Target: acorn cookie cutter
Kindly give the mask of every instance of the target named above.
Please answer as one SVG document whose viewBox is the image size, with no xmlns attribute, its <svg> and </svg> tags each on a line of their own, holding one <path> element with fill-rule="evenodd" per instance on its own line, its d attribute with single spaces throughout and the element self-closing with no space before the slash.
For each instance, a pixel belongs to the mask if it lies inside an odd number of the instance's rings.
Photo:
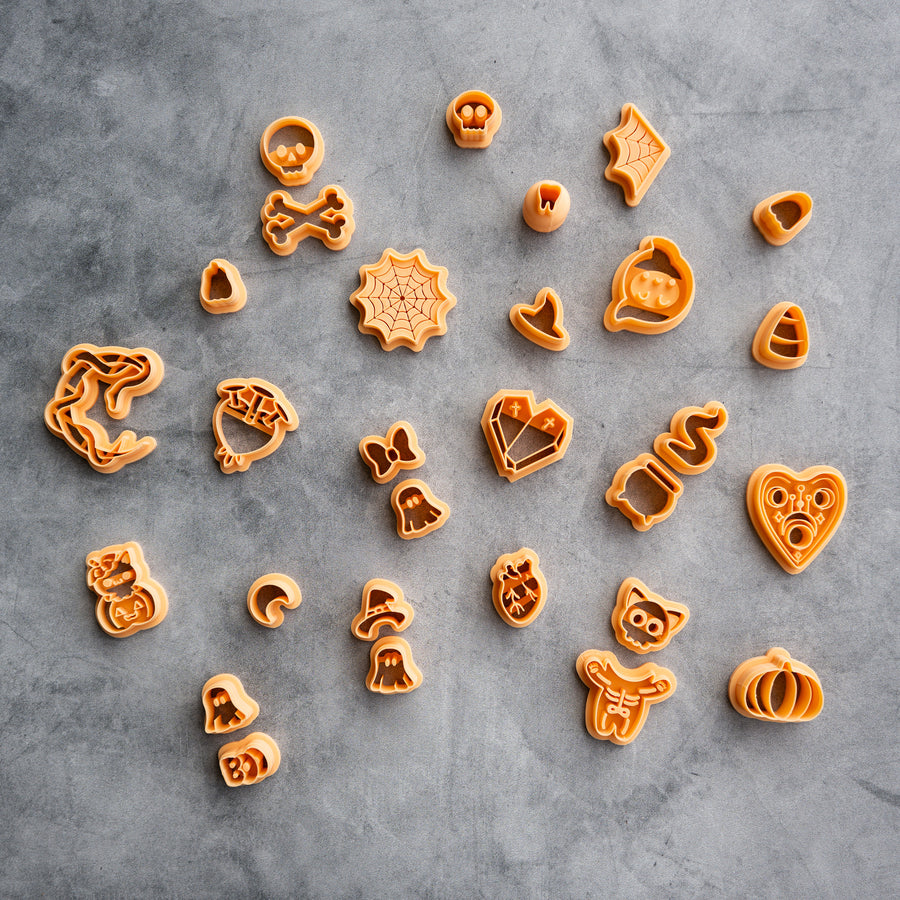
<svg viewBox="0 0 900 900">
<path fill-rule="evenodd" d="M 542 233 L 549 233 L 559 228 L 565 220 L 570 210 L 571 199 L 568 191 L 560 182 L 544 180 L 535 183 L 528 190 L 523 201 L 522 212 L 526 224 L 535 231 Z"/>
<path fill-rule="evenodd" d="M 466 149 L 482 149 L 489 146 L 502 121 L 502 112 L 498 103 L 487 93 L 477 90 L 469 90 L 460 94 L 451 101 L 446 110 L 445 119 L 457 145 Z"/>
<path fill-rule="evenodd" d="M 243 308 L 247 299 L 247 291 L 239 272 L 233 264 L 224 259 L 213 259 L 204 270 L 201 277 L 200 300 L 202 307 L 208 312 L 214 314 L 233 313 Z"/>
<path fill-rule="evenodd" d="M 260 213 L 263 237 L 270 249 L 277 255 L 284 256 L 293 254 L 300 242 L 309 237 L 319 240 L 330 250 L 339 251 L 348 245 L 355 230 L 354 209 L 352 201 L 343 189 L 336 185 L 327 185 L 321 189 L 316 199 L 306 204 L 296 202 L 286 190 L 275 190 L 268 195 Z"/>
<path fill-rule="evenodd" d="M 509 315 L 512 325 L 526 338 L 539 346 L 552 351 L 561 351 L 569 345 L 570 337 L 563 324 L 564 315 L 562 302 L 557 293 L 550 286 L 540 290 L 532 304 L 519 303 L 512 307 Z"/>
<path fill-rule="evenodd" d="M 368 467 L 374 480 L 381 485 L 392 480 L 400 470 L 412 470 L 421 466 L 425 461 L 425 454 L 420 448 L 415 430 L 409 422 L 401 420 L 391 425 L 385 438 L 375 435 L 366 436 L 359 442 L 359 451 L 363 460 Z"/>
<path fill-rule="evenodd" d="M 625 202 L 630 206 L 637 206 L 669 157 L 670 148 L 645 117 L 632 103 L 625 103 L 622 108 L 619 127 L 604 134 L 603 142 L 610 155 L 610 161 L 604 173 L 606 179 L 621 186 L 624 193 Z"/>
<path fill-rule="evenodd" d="M 772 722 L 801 722 L 813 720 L 822 711 L 824 699 L 820 680 L 812 668 L 794 659 L 783 648 L 776 647 L 770 649 L 764 656 L 752 658 L 740 664 L 731 675 L 728 691 L 730 701 L 735 710 L 745 717 Z"/>
<path fill-rule="evenodd" d="M 653 592 L 639 579 L 628 576 L 620 586 L 611 618 L 613 629 L 618 642 L 623 646 L 641 655 L 663 649 L 688 621 L 690 613 L 686 606 L 669 600 Z"/>
<path fill-rule="evenodd" d="M 776 194 L 760 202 L 754 209 L 752 216 L 753 222 L 767 242 L 775 246 L 782 246 L 794 238 L 809 222 L 813 204 L 811 197 L 804 192 L 793 192 L 789 191 Z"/>
<path fill-rule="evenodd" d="M 507 624 L 516 628 L 525 627 L 535 620 L 542 610 L 546 602 L 548 590 L 546 580 L 539 566 L 539 556 L 529 548 L 521 548 L 518 552 L 501 555 L 491 569 L 490 576 L 493 583 L 492 597 L 494 606 L 501 619 Z"/>
<path fill-rule="evenodd" d="M 312 122 L 300 117 L 288 116 L 277 119 L 266 128 L 261 137 L 260 144 L 261 159 L 267 170 L 287 187 L 307 184 L 321 165 L 324 155 L 324 142 L 318 129 Z"/>
<path fill-rule="evenodd" d="M 259 624 L 269 628 L 277 628 L 284 622 L 284 609 L 295 609 L 302 603 L 302 594 L 296 582 L 288 576 L 278 573 L 270 573 L 255 580 L 248 591 L 247 598 L 247 607 L 252 618 Z"/>
<path fill-rule="evenodd" d="M 363 589 L 361 609 L 351 622 L 351 633 L 360 640 L 373 641 L 377 639 L 380 627 L 387 627 L 397 632 L 402 632 L 410 625 L 414 617 L 414 611 L 411 605 L 405 601 L 402 589 L 394 583 L 385 579 L 375 578 L 367 582 Z"/>
<path fill-rule="evenodd" d="M 218 759 L 221 773 L 227 785 L 231 787 L 248 786 L 259 782 L 275 773 L 279 767 L 281 759 L 278 745 L 270 736 L 262 732 L 254 732 L 241 740 L 225 744 L 218 750 Z"/>
<path fill-rule="evenodd" d="M 370 651 L 370 668 L 366 678 L 366 686 L 370 691 L 387 695 L 410 692 L 418 688 L 423 680 L 422 672 L 414 662 L 410 646 L 402 637 L 388 636 L 379 639 L 372 644 Z"/>
<path fill-rule="evenodd" d="M 787 301 L 775 305 L 764 318 L 755 334 L 752 345 L 752 356 L 762 365 L 772 369 L 783 370 L 798 368 L 806 362 L 810 346 L 808 328 L 803 311 L 797 304 Z"/>
<path fill-rule="evenodd" d="M 442 527 L 446 522 L 450 514 L 449 506 L 437 498 L 425 482 L 419 479 L 407 479 L 397 484 L 392 491 L 390 502 L 396 516 L 397 534 L 404 539 L 412 539 L 424 536 Z"/>
<path fill-rule="evenodd" d="M 238 677 L 227 673 L 223 673 L 209 679 L 204 685 L 201 692 L 201 699 L 205 715 L 205 732 L 212 734 L 223 734 L 232 732 L 248 726 L 255 720 L 259 713 L 259 705 L 249 695 Z"/>
</svg>

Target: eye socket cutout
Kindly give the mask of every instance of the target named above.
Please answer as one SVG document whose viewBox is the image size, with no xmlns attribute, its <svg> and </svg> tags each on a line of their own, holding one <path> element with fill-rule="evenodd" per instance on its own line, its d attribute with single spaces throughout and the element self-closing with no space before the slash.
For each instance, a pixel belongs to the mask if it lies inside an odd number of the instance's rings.
<svg viewBox="0 0 900 900">
<path fill-rule="evenodd" d="M 473 107 L 469 104 L 464 104 L 458 111 L 459 116 L 462 120 L 467 121 L 471 119 L 474 115 L 474 111 Z"/>
<path fill-rule="evenodd" d="M 813 493 L 812 502 L 820 509 L 827 509 L 834 505 L 836 498 L 834 492 L 828 488 L 820 487 Z"/>
<path fill-rule="evenodd" d="M 785 505 L 788 499 L 788 494 L 785 488 L 776 485 L 768 489 L 766 493 L 765 500 L 768 505 L 775 508 L 779 508 Z"/>
<path fill-rule="evenodd" d="M 648 621 L 645 627 L 645 631 L 652 636 L 657 636 L 663 631 L 663 623 L 658 619 L 651 617 Z"/>
<path fill-rule="evenodd" d="M 639 608 L 634 608 L 629 612 L 628 619 L 629 623 L 636 627 L 643 628 L 643 627 L 647 621 L 647 615 L 645 611 Z"/>
<path fill-rule="evenodd" d="M 282 161 L 286 158 L 287 154 L 287 149 L 284 144 L 279 144 L 274 151 L 274 155 L 278 160 Z"/>
</svg>

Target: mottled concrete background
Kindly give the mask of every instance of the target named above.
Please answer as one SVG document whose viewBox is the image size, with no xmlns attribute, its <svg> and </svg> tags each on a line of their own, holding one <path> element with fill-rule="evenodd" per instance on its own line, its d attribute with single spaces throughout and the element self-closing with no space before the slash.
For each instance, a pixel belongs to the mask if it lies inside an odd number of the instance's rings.
<svg viewBox="0 0 900 900">
<path fill-rule="evenodd" d="M 7 2 L 0 17 L 0 317 L 3 491 L 0 632 L 3 896 L 161 897 L 887 897 L 898 888 L 897 650 L 898 15 L 892 2 L 767 2 L 750 14 L 739 3 L 371 2 Z M 95 473 L 46 430 L 41 419 L 66 349 L 78 342 L 152 347 L 165 359 L 166 377 L 155 394 L 136 400 L 126 426 L 159 440 L 154 454 L 111 477 Z M 642 735 L 625 749 L 591 739 L 582 723 L 586 695 L 573 663 L 585 648 L 614 649 L 628 666 L 644 661 L 616 645 L 608 621 L 619 582 L 630 574 L 692 610 L 690 623 L 656 661 L 677 673 L 677 694 L 652 710 Z M 312 119 L 325 137 L 325 161 L 302 201 L 330 182 L 342 185 L 356 203 L 357 234 L 340 254 L 307 240 L 292 257 L 276 258 L 260 239 L 259 208 L 276 183 L 258 160 L 258 136 L 272 119 L 292 112 Z M 767 463 L 836 465 L 849 481 L 849 512 L 830 545 L 803 575 L 786 576 L 755 536 L 743 503 L 749 473 Z M 679 407 L 720 399 L 732 415 L 714 468 L 687 483 L 674 516 L 644 535 L 602 500 L 617 466 L 649 448 Z M 447 332 L 419 353 L 381 351 L 347 301 L 363 266 L 388 247 L 424 248 L 458 298 Z M 615 267 L 649 233 L 675 239 L 696 272 L 696 302 L 684 324 L 662 337 L 607 333 L 600 324 Z M 497 477 L 478 424 L 486 399 L 500 388 L 526 388 L 560 403 L 577 422 L 566 459 L 512 486 Z M 210 423 L 218 380 L 242 374 L 276 382 L 297 407 L 302 423 L 275 455 L 240 475 L 222 476 L 214 460 Z M 447 526 L 418 542 L 397 539 L 387 497 L 359 461 L 357 441 L 403 417 L 415 424 L 428 461 L 419 473 L 453 509 Z M 199 687 L 218 671 L 235 672 L 263 708 L 256 725 L 280 742 L 283 760 L 277 776 L 251 789 L 226 789 L 216 768 L 217 738 L 203 733 Z M 82 563 L 89 550 L 137 539 L 171 604 L 157 629 L 117 642 L 98 629 Z M 426 681 L 408 697 L 382 698 L 364 690 L 369 648 L 349 635 L 363 583 L 376 575 L 399 582 L 417 613 L 407 636 Z M 811 725 L 769 726 L 738 717 L 726 700 L 732 668 L 776 644 L 815 667 L 825 688 L 825 711 Z M 636 210 L 604 178 L 603 134 L 632 100 L 672 145 L 672 157 Z M 528 545 L 539 551 L 552 594 L 530 628 L 510 630 L 492 610 L 488 572 L 497 555 Z M 808 364 L 793 373 L 766 371 L 750 358 L 750 340 L 767 309 L 786 298 L 803 304 L 814 341 Z M 503 126 L 486 153 L 458 150 L 443 122 L 447 101 L 470 86 L 488 90 L 503 106 Z M 549 283 L 562 295 L 572 346 L 558 356 L 533 347 L 509 326 L 508 309 Z M 785 248 L 767 246 L 749 220 L 758 200 L 785 189 L 805 189 L 816 199 L 811 225 Z M 297 578 L 305 599 L 276 632 L 255 625 L 244 607 L 248 584 L 273 569 Z M 222 255 L 241 268 L 250 300 L 236 316 L 208 316 L 196 298 L 202 267 Z M 560 232 L 538 236 L 521 223 L 523 192 L 538 178 L 560 179 L 572 194 L 572 214 Z"/>
</svg>

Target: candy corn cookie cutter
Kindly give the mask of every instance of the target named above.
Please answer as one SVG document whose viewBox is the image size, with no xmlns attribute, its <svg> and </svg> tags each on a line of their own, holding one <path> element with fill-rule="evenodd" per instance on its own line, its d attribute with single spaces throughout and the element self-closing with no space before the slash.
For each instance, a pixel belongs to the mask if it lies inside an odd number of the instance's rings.
<svg viewBox="0 0 900 900">
<path fill-rule="evenodd" d="M 232 732 L 250 725 L 259 714 L 259 706 L 249 695 L 238 677 L 227 673 L 222 673 L 209 679 L 204 685 L 201 692 L 201 698 L 205 716 L 205 732 L 212 734 L 223 734 Z"/>
<path fill-rule="evenodd" d="M 653 592 L 639 578 L 627 577 L 620 586 L 611 620 L 615 636 L 621 645 L 639 654 L 644 654 L 662 649 L 668 645 L 671 640 L 687 623 L 690 614 L 687 606 L 668 600 Z"/>
<path fill-rule="evenodd" d="M 231 787 L 248 786 L 259 782 L 275 773 L 279 767 L 281 759 L 279 747 L 270 736 L 262 732 L 254 732 L 240 740 L 223 745 L 218 752 L 218 759 L 221 773 L 227 785 Z"/>
<path fill-rule="evenodd" d="M 296 202 L 286 190 L 275 190 L 268 195 L 260 213 L 263 237 L 270 249 L 277 255 L 286 256 L 293 253 L 300 242 L 309 237 L 319 240 L 330 250 L 337 251 L 347 246 L 355 230 L 354 209 L 352 201 L 343 189 L 336 185 L 327 185 L 321 189 L 316 199 L 306 204 Z"/>
<path fill-rule="evenodd" d="M 670 148 L 645 117 L 633 104 L 627 103 L 622 106 L 620 123 L 617 128 L 606 133 L 603 141 L 610 155 L 610 161 L 604 173 L 606 179 L 622 187 L 626 203 L 633 207 L 638 205 L 670 155 Z"/>
<path fill-rule="evenodd" d="M 277 628 L 284 622 L 284 609 L 296 609 L 302 603 L 302 594 L 296 582 L 288 576 L 280 573 L 270 573 L 255 580 L 248 591 L 247 598 L 247 607 L 252 618 L 259 624 L 269 628 Z"/>
<path fill-rule="evenodd" d="M 412 470 L 421 466 L 425 461 L 425 454 L 420 448 L 415 430 L 409 422 L 401 420 L 391 425 L 385 438 L 375 435 L 366 436 L 359 442 L 359 451 L 363 460 L 368 467 L 374 480 L 381 485 L 392 480 L 400 470 Z"/>
<path fill-rule="evenodd" d="M 411 605 L 405 601 L 402 589 L 394 583 L 385 579 L 375 578 L 367 582 L 363 589 L 360 612 L 355 616 L 351 624 L 351 633 L 360 640 L 369 641 L 377 640 L 380 628 L 387 627 L 396 632 L 402 632 L 410 625 L 414 617 L 414 611 Z"/>
<path fill-rule="evenodd" d="M 213 259 L 204 270 L 201 277 L 200 300 L 202 306 L 208 313 L 219 314 L 235 312 L 243 308 L 247 299 L 247 292 L 238 270 L 233 264 L 224 259 Z"/>
<path fill-rule="evenodd" d="M 549 233 L 559 228 L 565 220 L 570 210 L 571 200 L 569 193 L 563 185 L 555 181 L 544 180 L 535 183 L 528 190 L 523 201 L 522 212 L 526 224 L 535 231 L 542 233 Z"/>
<path fill-rule="evenodd" d="M 801 722 L 813 720 L 823 709 L 823 692 L 820 680 L 812 668 L 794 659 L 783 648 L 776 647 L 770 649 L 764 656 L 752 658 L 740 664 L 731 675 L 728 691 L 730 701 L 735 710 L 745 717 L 772 722 Z"/>
<path fill-rule="evenodd" d="M 263 163 L 270 173 L 287 187 L 307 184 L 321 165 L 324 154 L 324 145 L 322 137 L 317 127 L 306 119 L 294 116 L 288 116 L 277 119 L 266 128 L 261 137 L 260 144 L 260 154 Z"/>
<path fill-rule="evenodd" d="M 492 597 L 494 606 L 501 619 L 507 624 L 516 628 L 522 628 L 533 622 L 543 609 L 547 598 L 547 582 L 539 566 L 539 556 L 529 548 L 522 548 L 516 552 L 501 555 L 491 569 L 490 576 L 493 583 Z"/>
<path fill-rule="evenodd" d="M 532 304 L 518 303 L 511 308 L 509 316 L 512 324 L 520 334 L 539 346 L 552 351 L 560 351 L 566 348 L 571 340 L 569 334 L 563 325 L 563 305 L 557 293 L 550 286 L 540 290 Z"/>
<path fill-rule="evenodd" d="M 437 498 L 425 482 L 419 479 L 407 479 L 397 484 L 391 494 L 390 502 L 396 516 L 397 534 L 405 540 L 422 537 L 443 526 L 450 514 L 449 506 Z"/>
<path fill-rule="evenodd" d="M 457 145 L 466 149 L 482 149 L 489 146 L 502 121 L 502 112 L 498 103 L 487 93 L 477 90 L 469 90 L 460 94 L 451 101 L 446 110 L 445 119 Z"/>
<path fill-rule="evenodd" d="M 402 637 L 388 636 L 379 639 L 372 644 L 370 651 L 370 668 L 366 678 L 366 686 L 370 691 L 387 695 L 411 692 L 420 686 L 423 680 L 422 672 L 415 664 L 409 644 Z"/>
<path fill-rule="evenodd" d="M 787 301 L 775 305 L 767 314 L 761 323 L 754 337 L 752 345 L 752 356 L 762 365 L 772 369 L 783 370 L 798 368 L 806 362 L 810 344 L 807 324 L 803 311 L 797 304 Z"/>
<path fill-rule="evenodd" d="M 781 246 L 793 239 L 809 222 L 813 204 L 811 197 L 807 193 L 790 191 L 776 194 L 760 202 L 754 209 L 752 216 L 753 222 L 767 242 L 775 246 Z"/>
</svg>

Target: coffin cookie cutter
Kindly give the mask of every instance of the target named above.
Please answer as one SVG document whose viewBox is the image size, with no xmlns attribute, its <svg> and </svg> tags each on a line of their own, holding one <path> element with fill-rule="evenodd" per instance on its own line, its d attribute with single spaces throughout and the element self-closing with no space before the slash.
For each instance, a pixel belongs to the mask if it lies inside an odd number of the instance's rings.
<svg viewBox="0 0 900 900">
<path fill-rule="evenodd" d="M 534 304 L 515 304 L 510 311 L 510 321 L 519 333 L 537 345 L 552 351 L 560 351 L 566 348 L 571 340 L 569 334 L 563 325 L 564 316 L 562 302 L 557 293 L 551 287 L 546 287 L 537 293 Z"/>
<path fill-rule="evenodd" d="M 201 692 L 201 698 L 205 716 L 205 733 L 226 734 L 250 725 L 259 714 L 259 706 L 247 693 L 238 677 L 224 672 L 209 679 L 204 685 Z"/>
<path fill-rule="evenodd" d="M 280 765 L 280 751 L 275 741 L 267 734 L 260 732 L 254 732 L 241 740 L 225 744 L 218 751 L 219 766 L 224 780 L 231 787 L 248 786 L 259 782 L 275 773 Z"/>
<path fill-rule="evenodd" d="M 277 255 L 286 256 L 293 253 L 300 242 L 309 237 L 319 240 L 330 250 L 337 251 L 347 246 L 355 230 L 354 209 L 352 201 L 343 189 L 336 185 L 326 185 L 315 199 L 306 205 L 295 201 L 287 191 L 275 190 L 268 195 L 260 213 L 263 237 L 270 249 Z"/>
<path fill-rule="evenodd" d="M 820 680 L 812 668 L 792 658 L 785 649 L 777 647 L 771 649 L 763 656 L 747 660 L 734 669 L 729 682 L 729 699 L 735 710 L 745 717 L 774 722 L 799 722 L 813 720 L 823 709 L 823 692 Z"/>
<path fill-rule="evenodd" d="M 208 313 L 219 314 L 235 312 L 243 308 L 247 299 L 247 292 L 238 270 L 233 264 L 224 259 L 213 259 L 204 270 L 201 277 L 200 300 L 202 306 Z"/>
<path fill-rule="evenodd" d="M 521 548 L 518 552 L 501 555 L 492 568 L 490 574 L 493 584 L 492 596 L 494 606 L 498 614 L 505 623 L 516 628 L 525 627 L 535 620 L 544 607 L 548 593 L 546 580 L 539 566 L 539 556 L 529 548 Z"/>
<path fill-rule="evenodd" d="M 295 609 L 302 603 L 302 596 L 299 586 L 288 576 L 278 573 L 271 573 L 258 578 L 251 586 L 247 595 L 247 607 L 252 618 L 261 625 L 270 628 L 277 628 L 284 622 L 284 609 Z"/>
<path fill-rule="evenodd" d="M 630 577 L 624 580 L 620 586 L 611 619 L 616 638 L 621 645 L 641 655 L 663 649 L 687 622 L 690 614 L 686 606 L 666 599 L 648 589 L 638 578 Z"/>
<path fill-rule="evenodd" d="M 534 230 L 541 233 L 549 233 L 559 228 L 565 220 L 570 210 L 571 202 L 569 192 L 560 182 L 543 180 L 535 183 L 527 190 L 523 203 L 522 212 L 525 222 Z"/>
<path fill-rule="evenodd" d="M 683 492 L 683 482 L 652 454 L 644 453 L 622 465 L 615 474 L 612 483 L 605 496 L 606 502 L 619 510 L 628 518 L 635 529 L 642 532 L 649 530 L 652 526 L 667 519 L 674 510 L 678 499 Z M 664 492 L 665 498 L 663 504 L 658 508 L 646 511 L 638 508 L 627 495 L 629 479 L 640 473 Z"/>
<path fill-rule="evenodd" d="M 752 217 L 754 223 L 766 241 L 772 245 L 781 246 L 793 239 L 809 222 L 813 204 L 811 197 L 806 193 L 789 191 L 776 194 L 760 202 L 754 209 Z"/>
<path fill-rule="evenodd" d="M 654 450 L 661 459 L 677 472 L 686 475 L 699 474 L 709 469 L 715 461 L 717 454 L 715 439 L 726 429 L 728 421 L 727 411 L 722 403 L 713 401 L 702 407 L 693 406 L 680 409 L 672 418 L 669 431 L 658 436 L 654 441 Z"/>
<path fill-rule="evenodd" d="M 363 589 L 361 609 L 351 622 L 351 631 L 359 640 L 372 641 L 377 640 L 380 627 L 387 627 L 397 632 L 402 632 L 410 625 L 414 617 L 414 611 L 411 605 L 405 601 L 402 589 L 394 583 L 385 579 L 376 578 L 367 582 Z"/>
<path fill-rule="evenodd" d="M 645 117 L 633 104 L 627 103 L 622 106 L 620 123 L 617 128 L 606 133 L 603 141 L 610 155 L 610 161 L 604 173 L 606 179 L 622 187 L 626 203 L 630 206 L 637 206 L 669 157 L 670 148 Z"/>
<path fill-rule="evenodd" d="M 447 125 L 454 137 L 457 146 L 468 149 L 482 149 L 489 146 L 502 121 L 502 112 L 498 103 L 486 92 L 475 90 L 469 90 L 460 94 L 451 101 L 447 108 L 445 116 Z"/>
<path fill-rule="evenodd" d="M 415 430 L 409 422 L 401 420 L 391 425 L 385 438 L 375 435 L 364 437 L 359 444 L 359 451 L 363 460 L 368 467 L 374 480 L 381 485 L 392 480 L 400 470 L 412 470 L 421 466 L 425 461 L 425 454 L 420 448 Z"/>
<path fill-rule="evenodd" d="M 397 484 L 392 492 L 390 501 L 396 517 L 398 535 L 405 539 L 412 539 L 424 536 L 443 526 L 450 514 L 449 506 L 437 498 L 425 482 L 418 479 L 407 479 Z"/>
<path fill-rule="evenodd" d="M 769 368 L 783 370 L 798 368 L 806 362 L 809 350 L 809 337 L 807 324 L 802 309 L 797 305 L 788 301 L 777 304 L 769 311 L 761 323 L 754 337 L 752 345 L 752 353 L 757 362 Z"/>
<path fill-rule="evenodd" d="M 370 691 L 388 695 L 411 692 L 420 686 L 423 680 L 422 672 L 415 664 L 410 646 L 402 637 L 388 636 L 375 641 L 370 650 L 370 668 L 366 678 L 366 686 Z"/>
<path fill-rule="evenodd" d="M 275 120 L 264 131 L 260 141 L 260 153 L 262 161 L 268 171 L 287 187 L 307 184 L 320 166 L 324 155 L 324 145 L 322 137 L 317 127 L 306 119 L 294 116 L 287 116 Z"/>
</svg>

